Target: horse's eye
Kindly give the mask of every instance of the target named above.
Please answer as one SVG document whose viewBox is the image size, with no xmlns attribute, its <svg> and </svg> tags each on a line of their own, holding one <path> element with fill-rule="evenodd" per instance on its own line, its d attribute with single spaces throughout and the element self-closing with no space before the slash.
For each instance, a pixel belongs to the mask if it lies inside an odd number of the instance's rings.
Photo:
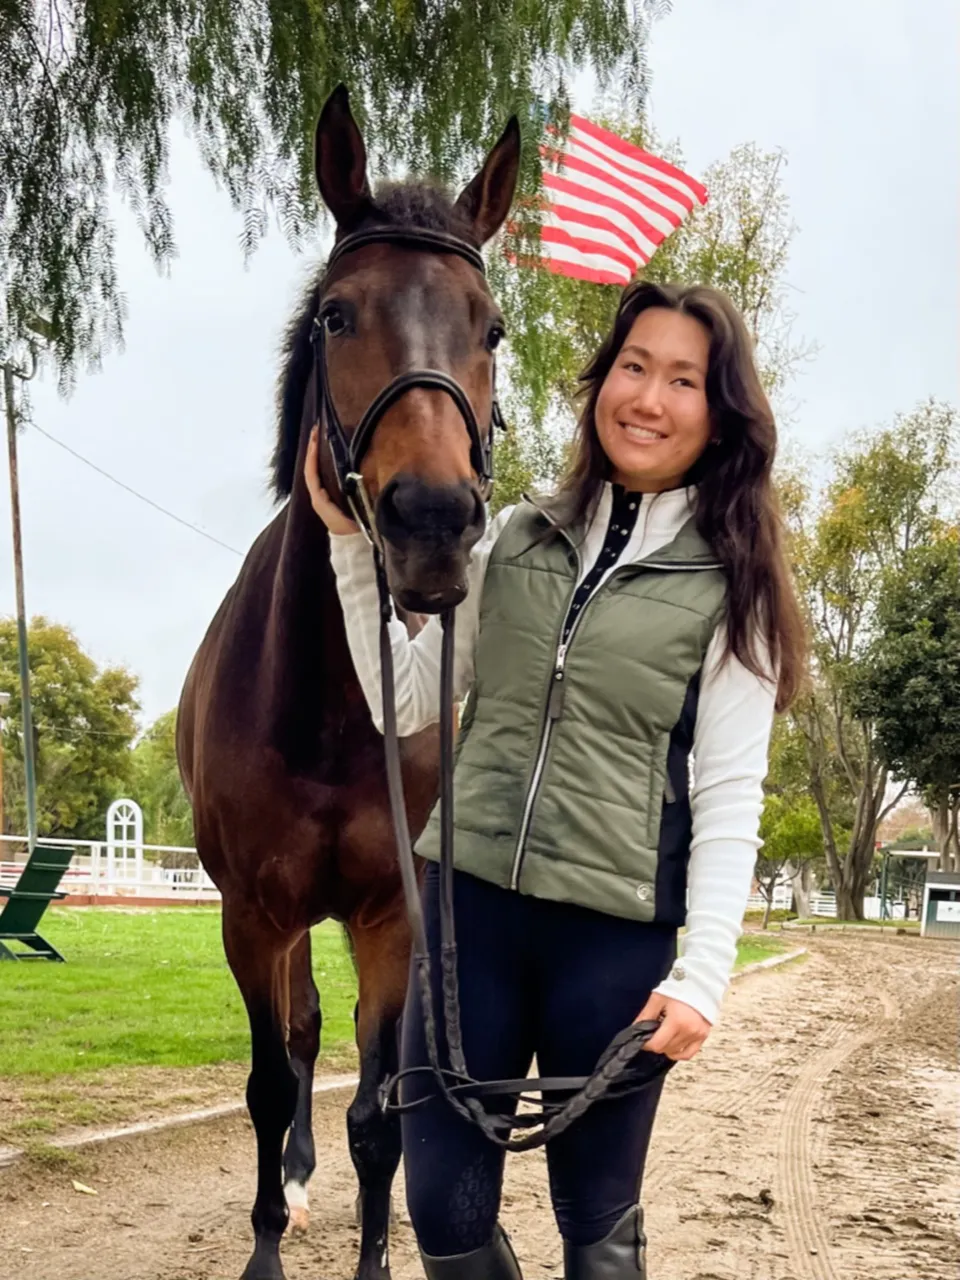
<svg viewBox="0 0 960 1280">
<path fill-rule="evenodd" d="M 323 310 L 321 318 L 327 332 L 332 336 L 338 336 L 344 333 L 347 327 L 346 319 L 340 307 L 335 304 L 328 304 Z"/>
<path fill-rule="evenodd" d="M 488 334 L 486 343 L 488 350 L 492 352 L 496 350 L 504 336 L 504 329 L 501 325 L 497 324 L 492 326 Z"/>
</svg>

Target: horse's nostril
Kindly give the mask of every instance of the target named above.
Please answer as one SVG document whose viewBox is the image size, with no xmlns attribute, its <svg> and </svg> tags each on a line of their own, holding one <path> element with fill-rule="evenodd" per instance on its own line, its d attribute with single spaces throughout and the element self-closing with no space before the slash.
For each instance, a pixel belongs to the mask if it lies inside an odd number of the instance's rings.
<svg viewBox="0 0 960 1280">
<path fill-rule="evenodd" d="M 413 476 L 393 478 L 383 489 L 378 502 L 377 521 L 381 534 L 389 540 L 398 541 L 412 538 L 444 541 L 460 538 L 484 523 L 484 508 L 474 487 L 468 484 L 430 485 Z"/>
<path fill-rule="evenodd" d="M 393 478 L 384 488 L 381 492 L 377 507 L 379 516 L 384 525 L 384 529 L 386 533 L 386 527 L 393 527 L 403 524 L 402 516 L 397 508 L 396 497 L 399 482 Z"/>
</svg>

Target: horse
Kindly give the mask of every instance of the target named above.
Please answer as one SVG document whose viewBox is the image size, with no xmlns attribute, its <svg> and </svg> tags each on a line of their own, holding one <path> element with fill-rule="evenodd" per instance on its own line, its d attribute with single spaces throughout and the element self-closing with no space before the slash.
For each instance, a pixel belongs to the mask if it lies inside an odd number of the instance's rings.
<svg viewBox="0 0 960 1280">
<path fill-rule="evenodd" d="M 244 1000 L 250 1026 L 251 1066 L 245 1097 L 256 1136 L 258 1186 L 251 1216 L 255 1244 L 241 1280 L 284 1280 L 279 1244 L 289 1221 L 304 1228 L 308 1217 L 307 1183 L 316 1166 L 310 1103 L 323 1015 L 311 968 L 310 927 L 330 918 L 343 924 L 356 967 L 359 991 L 355 1015 L 360 1081 L 347 1113 L 348 1142 L 359 1185 L 360 1249 L 356 1280 L 389 1280 L 388 1240 L 391 1186 L 400 1157 L 399 1120 L 379 1107 L 378 1090 L 398 1068 L 398 1026 L 407 984 L 410 943 L 388 799 L 382 737 L 374 726 L 351 662 L 325 528 L 312 509 L 302 472 L 309 433 L 331 404 L 348 439 L 383 388 L 412 369 L 432 368 L 460 386 L 488 444 L 495 410 L 493 353 L 504 323 L 483 276 L 476 251 L 501 227 L 510 210 L 519 166 L 520 134 L 514 117 L 456 201 L 431 183 L 396 182 L 371 193 L 363 138 L 342 85 L 325 102 L 314 136 L 318 190 L 336 225 L 334 249 L 347 237 L 371 230 L 398 232 L 400 239 L 369 237 L 310 281 L 284 340 L 272 482 L 282 508 L 253 544 L 191 663 L 179 705 L 176 752 L 191 803 L 199 858 L 221 892 L 224 953 Z M 463 597 L 466 565 L 485 522 L 484 490 L 462 405 L 438 386 L 413 385 L 380 412 L 358 471 L 399 612 L 431 613 L 450 608 Z M 402 741 L 402 771 L 409 827 L 415 835 L 423 828 L 438 788 L 438 734 L 435 726 Z M 318 467 L 328 493 L 341 492 L 330 440 L 323 439 Z M 472 246 L 467 255 L 430 249 L 430 236 Z M 319 325 L 325 359 L 313 357 Z"/>
</svg>

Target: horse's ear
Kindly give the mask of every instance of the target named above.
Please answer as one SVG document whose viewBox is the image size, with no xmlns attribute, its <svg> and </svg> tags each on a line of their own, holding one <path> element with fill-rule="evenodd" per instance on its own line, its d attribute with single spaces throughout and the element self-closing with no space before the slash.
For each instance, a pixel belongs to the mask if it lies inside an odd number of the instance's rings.
<svg viewBox="0 0 960 1280">
<path fill-rule="evenodd" d="M 330 95 L 321 112 L 315 133 L 315 171 L 321 197 L 333 215 L 339 231 L 349 232 L 359 224 L 370 210 L 372 199 L 366 175 L 366 151 L 362 135 L 350 111 L 348 90 L 341 84 Z"/>
<path fill-rule="evenodd" d="M 520 131 L 517 117 L 513 116 L 479 172 L 459 196 L 456 205 L 472 222 L 475 235 L 479 243 L 483 244 L 497 232 L 507 217 L 512 203 L 518 175 L 520 158 Z"/>
</svg>

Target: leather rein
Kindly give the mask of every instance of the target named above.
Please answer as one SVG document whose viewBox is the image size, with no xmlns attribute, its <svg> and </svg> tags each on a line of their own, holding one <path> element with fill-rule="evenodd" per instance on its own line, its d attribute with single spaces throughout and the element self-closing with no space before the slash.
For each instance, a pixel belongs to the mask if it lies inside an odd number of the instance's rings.
<svg viewBox="0 0 960 1280">
<path fill-rule="evenodd" d="M 470 437 L 472 463 L 485 502 L 492 492 L 494 428 L 505 426 L 494 394 L 487 432 L 483 433 L 464 388 L 446 372 L 434 369 L 412 370 L 395 378 L 377 394 L 352 432 L 345 431 L 330 394 L 327 372 L 325 318 L 321 309 L 312 327 L 318 401 L 341 492 L 373 549 L 380 606 L 379 642 L 387 781 L 404 898 L 412 936 L 414 969 L 421 999 L 429 1065 L 399 1072 L 382 1086 L 379 1097 L 384 1110 L 404 1112 L 431 1100 L 435 1093 L 407 1102 L 393 1100 L 405 1078 L 429 1072 L 452 1109 L 503 1149 L 519 1151 L 538 1147 L 562 1133 L 595 1102 L 645 1089 L 666 1073 L 672 1063 L 658 1055 L 643 1055 L 644 1046 L 660 1024 L 651 1021 L 629 1025 L 612 1040 L 589 1077 L 532 1078 L 479 1082 L 470 1077 L 463 1052 L 453 902 L 454 610 L 443 611 L 440 686 L 440 915 L 443 1022 L 449 1067 L 441 1065 L 431 979 L 431 966 L 416 863 L 411 841 L 404 798 L 396 715 L 394 671 L 388 627 L 393 613 L 380 534 L 359 466 L 386 411 L 412 387 L 445 391 L 458 407 Z M 418 251 L 457 255 L 485 275 L 485 264 L 478 249 L 455 236 L 427 229 L 384 226 L 347 235 L 336 243 L 327 262 L 327 271 L 345 255 L 372 243 L 385 243 Z M 481 1099 L 503 1099 L 500 1111 Z M 513 1111 L 522 1100 L 525 1109 Z"/>
</svg>

